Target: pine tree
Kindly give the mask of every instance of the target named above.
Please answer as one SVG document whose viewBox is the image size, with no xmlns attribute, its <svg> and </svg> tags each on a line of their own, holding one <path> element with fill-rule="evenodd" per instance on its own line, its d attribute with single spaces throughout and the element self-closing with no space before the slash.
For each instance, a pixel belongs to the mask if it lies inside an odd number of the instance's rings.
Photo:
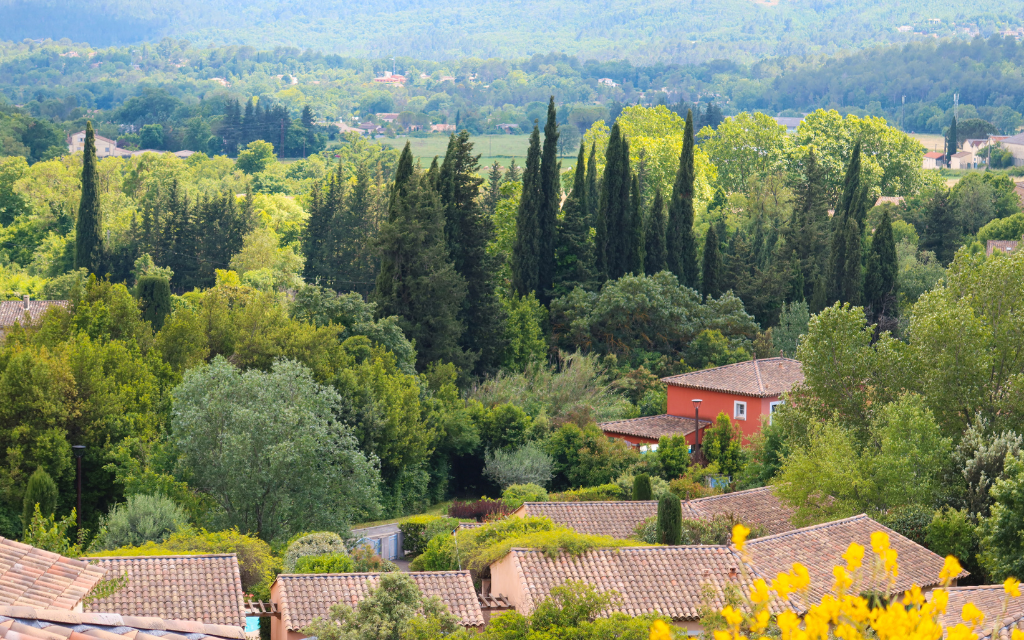
<svg viewBox="0 0 1024 640">
<path fill-rule="evenodd" d="M 661 271 L 665 270 L 667 258 L 666 246 L 665 241 L 666 237 L 667 221 L 662 192 L 657 188 L 650 214 L 647 219 L 645 234 L 644 271 L 647 275 L 653 275 Z"/>
<path fill-rule="evenodd" d="M 565 295 L 577 287 L 589 288 L 593 286 L 594 276 L 594 249 L 586 213 L 588 209 L 586 178 L 586 166 L 584 160 L 584 145 L 581 144 L 575 170 L 573 186 L 565 201 L 562 217 L 557 226 L 556 247 L 556 272 L 554 280 L 553 296 Z"/>
<path fill-rule="evenodd" d="M 513 245 L 511 270 L 512 288 L 521 297 L 537 291 L 539 284 L 539 259 L 540 247 L 538 215 L 543 202 L 543 194 L 541 190 L 539 128 L 535 125 L 530 141 L 523 181 L 523 186 L 516 221 L 516 235 Z"/>
<path fill-rule="evenodd" d="M 415 173 L 394 186 L 393 210 L 382 225 L 375 244 L 382 265 L 372 299 L 378 304 L 377 317 L 399 316 L 399 324 L 406 336 L 417 345 L 417 370 L 424 371 L 429 364 L 436 362 L 452 362 L 464 370 L 472 369 L 473 358 L 458 346 L 465 328 L 457 316 L 466 295 L 466 284 L 448 258 L 444 230 L 444 212 L 442 204 L 429 176 Z"/>
<path fill-rule="evenodd" d="M 187 289 L 191 289 L 197 286 L 199 273 L 199 252 L 200 240 L 195 218 L 195 207 L 186 194 L 182 194 L 177 180 L 173 180 L 167 203 L 168 213 L 164 232 L 165 244 L 164 258 L 166 263 L 174 272 L 173 282 L 176 286 Z"/>
<path fill-rule="evenodd" d="M 657 513 L 657 520 L 658 542 L 665 545 L 681 545 L 682 523 L 681 501 L 677 496 L 670 494 L 660 497 Z"/>
<path fill-rule="evenodd" d="M 493 217 L 496 211 L 497 204 L 501 199 L 501 193 L 500 188 L 503 182 L 502 175 L 502 169 L 499 162 L 495 160 L 488 173 L 488 184 L 486 193 L 484 197 L 484 207 L 486 212 L 489 216 Z"/>
<path fill-rule="evenodd" d="M 850 217 L 847 224 L 844 236 L 845 244 L 845 262 L 841 284 L 841 301 L 856 305 L 862 304 L 862 297 L 863 283 L 861 263 L 861 233 L 856 220 Z"/>
<path fill-rule="evenodd" d="M 541 206 L 538 212 L 538 298 L 544 305 L 550 301 L 549 293 L 552 287 L 556 271 L 555 252 L 555 238 L 557 219 L 561 199 L 560 164 L 557 158 L 558 140 L 559 136 L 554 99 L 552 95 L 549 100 L 540 169 Z"/>
<path fill-rule="evenodd" d="M 639 177 L 634 173 L 631 180 L 630 197 L 630 242 L 628 247 L 627 266 L 627 272 L 637 275 L 643 275 L 645 260 L 644 254 L 645 248 L 645 222 L 641 202 L 641 190 Z"/>
<path fill-rule="evenodd" d="M 883 318 L 894 317 L 898 311 L 896 301 L 898 267 L 895 244 L 889 212 L 885 211 L 881 221 L 875 230 L 867 262 L 864 286 L 864 297 L 870 320 L 881 325 Z"/>
<path fill-rule="evenodd" d="M 58 497 L 58 488 L 51 476 L 41 467 L 37 467 L 36 471 L 31 475 L 27 483 L 23 501 L 23 510 L 22 515 L 23 527 L 27 529 L 32 520 L 37 503 L 42 517 L 50 517 L 55 513 Z"/>
<path fill-rule="evenodd" d="M 629 163 L 628 145 L 617 123 L 612 128 L 607 151 L 604 176 L 601 183 L 600 200 L 597 219 L 597 234 L 596 238 L 599 273 L 605 279 L 617 279 L 628 272 L 631 266 L 629 260 L 632 235 L 632 204 L 630 196 L 632 181 Z"/>
<path fill-rule="evenodd" d="M 99 183 L 95 145 L 95 136 L 91 121 L 87 121 L 81 184 L 81 195 L 76 228 L 75 260 L 74 265 L 76 269 L 85 268 L 94 274 L 101 275 L 104 255 L 102 233 L 102 218 L 100 202 Z"/>
<path fill-rule="evenodd" d="M 479 355 L 477 373 L 484 373 L 496 369 L 502 350 L 502 309 L 495 290 L 493 259 L 485 251 L 495 235 L 492 218 L 478 204 L 480 187 L 484 180 L 478 176 L 480 155 L 473 156 L 469 132 L 464 130 L 452 136 L 438 178 L 439 193 L 445 216 L 444 228 L 449 257 L 456 271 L 466 282 L 467 292 L 458 315 L 459 320 L 466 328 L 460 344 L 465 351 Z"/>
<path fill-rule="evenodd" d="M 699 286 L 699 275 L 697 263 L 695 241 L 693 233 L 694 215 L 694 186 L 695 174 L 694 159 L 693 114 L 688 110 L 685 127 L 683 146 L 669 207 L 666 242 L 668 258 L 668 267 L 677 277 L 682 285 L 695 289 Z"/>
<path fill-rule="evenodd" d="M 949 168 L 952 156 L 956 154 L 958 149 L 957 124 L 955 114 L 951 119 L 945 144 L 946 149 L 945 152 L 946 157 L 945 158 L 946 166 Z"/>
<path fill-rule="evenodd" d="M 508 183 L 514 183 L 520 181 L 522 174 L 520 169 L 515 162 L 515 158 L 512 158 L 505 176 L 503 182 Z"/>
<path fill-rule="evenodd" d="M 701 293 L 705 299 L 717 298 L 722 294 L 723 265 L 718 236 L 715 226 L 711 224 L 705 238 L 701 287 Z"/>
</svg>

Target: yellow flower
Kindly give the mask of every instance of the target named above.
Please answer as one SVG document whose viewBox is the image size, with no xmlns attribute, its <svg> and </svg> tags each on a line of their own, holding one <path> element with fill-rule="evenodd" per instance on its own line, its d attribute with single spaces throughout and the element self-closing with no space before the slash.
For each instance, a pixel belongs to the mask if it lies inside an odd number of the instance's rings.
<svg viewBox="0 0 1024 640">
<path fill-rule="evenodd" d="M 947 630 L 947 640 L 977 640 L 977 635 L 975 634 L 968 628 L 962 624 L 959 624 Z"/>
<path fill-rule="evenodd" d="M 893 549 L 886 549 L 882 555 L 884 570 L 894 578 L 898 576 L 897 552 Z"/>
<path fill-rule="evenodd" d="M 883 532 L 875 532 L 871 534 L 871 543 L 874 553 L 881 555 L 883 551 L 889 548 L 890 542 L 888 535 Z"/>
<path fill-rule="evenodd" d="M 767 602 L 769 599 L 768 586 L 764 579 L 759 578 L 753 582 L 750 598 L 754 604 L 761 604 Z"/>
<path fill-rule="evenodd" d="M 976 627 L 982 623 L 985 617 L 984 613 L 977 608 L 973 603 L 967 602 L 962 609 L 962 619 L 966 622 L 970 623 L 972 627 Z"/>
<path fill-rule="evenodd" d="M 852 579 L 849 573 L 842 566 L 835 566 L 833 569 L 833 574 L 836 580 L 834 590 L 839 593 L 845 592 L 852 584 Z"/>
<path fill-rule="evenodd" d="M 1010 577 L 1006 579 L 1003 585 L 1004 587 L 1004 591 L 1009 595 L 1013 597 L 1020 597 L 1021 593 L 1020 588 L 1020 583 L 1017 579 Z"/>
<path fill-rule="evenodd" d="M 852 572 L 861 567 L 865 551 L 864 547 L 856 543 L 851 543 L 847 550 L 842 557 L 847 563 L 847 570 Z"/>
<path fill-rule="evenodd" d="M 955 557 L 950 555 L 946 557 L 943 568 L 940 572 L 940 580 L 943 584 L 947 584 L 962 572 L 962 568 L 959 562 Z"/>
<path fill-rule="evenodd" d="M 795 591 L 803 591 L 808 589 L 810 585 L 810 578 L 809 573 L 806 567 L 800 563 L 794 563 L 792 566 L 792 578 L 791 583 Z"/>
<path fill-rule="evenodd" d="M 762 609 L 755 614 L 755 619 L 751 626 L 752 630 L 759 633 L 764 631 L 767 627 L 769 623 L 771 615 L 767 609 Z"/>
<path fill-rule="evenodd" d="M 790 593 L 794 590 L 791 583 L 791 576 L 787 573 L 779 573 L 776 579 L 772 583 L 772 588 L 778 595 L 780 599 L 786 599 Z"/>
<path fill-rule="evenodd" d="M 745 541 L 751 530 L 741 524 L 736 524 L 732 530 L 732 541 L 738 551 L 744 551 Z"/>
<path fill-rule="evenodd" d="M 662 620 L 655 620 L 651 627 L 649 636 L 649 640 L 672 640 L 672 635 L 670 626 Z"/>
<path fill-rule="evenodd" d="M 1011 640 L 1024 640 L 1024 632 L 1017 628 L 1014 628 L 1012 631 Z"/>
<path fill-rule="evenodd" d="M 721 613 L 729 626 L 736 628 L 742 623 L 743 619 L 742 613 L 731 606 L 727 606 L 722 609 Z"/>
<path fill-rule="evenodd" d="M 714 632 L 714 640 L 733 640 L 732 634 L 726 631 L 718 630 Z"/>
</svg>

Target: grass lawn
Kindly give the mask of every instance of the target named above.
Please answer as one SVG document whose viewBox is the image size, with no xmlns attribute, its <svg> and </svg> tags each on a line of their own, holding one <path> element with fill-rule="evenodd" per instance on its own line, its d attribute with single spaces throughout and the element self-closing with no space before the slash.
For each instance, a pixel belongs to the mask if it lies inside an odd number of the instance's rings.
<svg viewBox="0 0 1024 640">
<path fill-rule="evenodd" d="M 945 138 L 939 134 L 926 134 L 910 133 L 908 135 L 922 143 L 926 149 L 926 152 L 940 152 L 944 151 L 945 143 Z"/>
<path fill-rule="evenodd" d="M 473 136 L 469 139 L 474 146 L 474 152 L 481 154 L 480 163 L 482 172 L 496 161 L 505 169 L 514 157 L 518 166 L 523 168 L 529 144 L 529 136 L 523 135 L 496 134 L 496 135 Z M 385 138 L 378 141 L 400 149 L 409 141 L 415 159 L 419 160 L 424 168 L 428 167 L 435 156 L 442 160 L 447 148 L 448 137 L 443 135 L 432 135 L 424 138 L 410 137 Z M 575 159 L 575 154 L 570 158 Z"/>
<path fill-rule="evenodd" d="M 388 524 L 398 523 L 412 516 L 403 516 L 391 519 L 355 524 L 350 525 L 352 529 L 358 529 L 378 526 Z M 451 505 L 451 501 L 448 501 L 439 503 L 428 508 L 423 515 L 446 515 Z"/>
</svg>

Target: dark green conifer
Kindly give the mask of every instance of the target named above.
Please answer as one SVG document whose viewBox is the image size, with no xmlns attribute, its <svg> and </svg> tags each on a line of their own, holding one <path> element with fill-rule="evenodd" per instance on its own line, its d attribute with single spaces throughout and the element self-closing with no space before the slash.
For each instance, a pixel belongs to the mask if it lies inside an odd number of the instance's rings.
<svg viewBox="0 0 1024 640">
<path fill-rule="evenodd" d="M 945 143 L 945 158 L 946 166 L 949 167 L 952 156 L 956 154 L 958 150 L 957 123 L 955 114 L 951 119 Z"/>
<path fill-rule="evenodd" d="M 645 220 L 642 209 L 641 200 L 641 189 L 638 175 L 632 174 L 630 193 L 630 240 L 627 257 L 627 273 L 639 275 L 644 274 L 645 228 Z"/>
<path fill-rule="evenodd" d="M 841 284 L 841 301 L 850 303 L 852 305 L 862 305 L 863 280 L 861 262 L 861 235 L 859 227 L 855 219 L 851 216 L 847 222 L 846 231 L 844 235 L 845 245 L 845 262 Z"/>
<path fill-rule="evenodd" d="M 805 300 L 805 284 L 803 272 L 801 265 L 800 259 L 795 249 L 791 254 L 788 266 L 790 273 L 788 288 L 786 296 L 787 301 L 792 302 L 796 302 Z"/>
<path fill-rule="evenodd" d="M 87 121 L 81 184 L 81 195 L 76 228 L 75 260 L 74 264 L 76 269 L 85 268 L 94 274 L 102 275 L 103 260 L 102 217 L 100 202 L 99 183 L 95 142 L 95 136 L 91 121 Z"/>
<path fill-rule="evenodd" d="M 23 527 L 27 529 L 32 520 L 36 505 L 39 505 L 40 514 L 45 518 L 54 515 L 57 506 L 58 494 L 58 488 L 51 476 L 41 467 L 37 467 L 36 471 L 31 475 L 27 483 L 23 499 L 23 510 L 22 515 Z"/>
<path fill-rule="evenodd" d="M 677 496 L 671 494 L 660 497 L 658 505 L 657 518 L 658 543 L 665 545 L 680 545 L 682 534 L 682 518 L 681 501 Z"/>
<path fill-rule="evenodd" d="M 517 182 L 522 178 L 522 173 L 519 166 L 516 165 L 515 158 L 512 158 L 507 171 L 502 182 L 509 183 Z"/>
<path fill-rule="evenodd" d="M 813 298 L 813 288 L 817 279 L 815 274 L 825 272 L 828 268 L 828 229 L 829 221 L 823 169 L 817 160 L 813 146 L 804 160 L 804 175 L 796 190 L 794 208 L 789 229 L 786 232 L 786 248 L 797 253 L 805 287 L 803 294 L 805 298 Z"/>
<path fill-rule="evenodd" d="M 486 213 L 493 218 L 497 205 L 501 198 L 500 188 L 503 181 L 502 167 L 496 159 L 489 169 L 487 181 L 488 183 L 486 194 L 484 198 L 484 206 Z"/>
<path fill-rule="evenodd" d="M 714 225 L 711 225 L 705 238 L 701 287 L 701 293 L 705 299 L 717 298 L 722 294 L 723 262 L 720 249 L 718 235 Z"/>
<path fill-rule="evenodd" d="M 151 323 L 154 331 L 162 329 L 166 316 L 171 313 L 171 294 L 169 282 L 166 278 L 155 276 L 141 276 L 135 286 L 141 310 L 142 319 Z"/>
<path fill-rule="evenodd" d="M 521 297 L 537 291 L 539 280 L 539 257 L 540 247 L 538 215 L 543 202 L 543 195 L 541 189 L 539 128 L 535 125 L 530 140 L 525 170 L 523 177 L 523 187 L 516 219 L 516 235 L 513 245 L 511 272 L 512 288 Z"/>
<path fill-rule="evenodd" d="M 849 221 L 853 220 L 860 230 L 862 223 L 862 215 L 866 210 L 864 202 L 866 195 L 861 178 L 861 146 L 859 141 L 855 146 L 844 180 L 844 186 L 840 201 L 832 218 L 832 233 L 829 272 L 829 297 L 830 301 L 852 302 L 845 297 L 849 283 L 860 279 L 860 252 L 859 245 L 855 255 L 858 266 L 856 273 L 847 274 L 847 266 L 852 265 L 854 256 L 849 255 L 847 249 L 851 245 L 848 237 Z"/>
<path fill-rule="evenodd" d="M 956 218 L 954 213 L 949 191 L 943 187 L 934 191 L 926 204 L 925 217 L 925 228 L 921 236 L 921 249 L 934 252 L 937 259 L 944 267 L 951 262 L 960 243 L 961 227 Z"/>
<path fill-rule="evenodd" d="M 864 286 L 864 297 L 870 321 L 883 324 L 882 319 L 888 317 L 895 317 L 898 311 L 896 298 L 898 266 L 893 232 L 889 212 L 885 210 L 881 221 L 875 230 L 867 262 Z"/>
<path fill-rule="evenodd" d="M 860 196 L 862 188 L 861 173 L 861 144 L 859 140 L 855 145 L 846 171 L 841 198 L 834 211 L 833 220 L 841 219 L 842 223 L 841 229 L 845 228 L 847 216 L 854 212 L 856 199 Z"/>
<path fill-rule="evenodd" d="M 557 267 L 553 289 L 553 295 L 559 297 L 568 293 L 576 287 L 588 288 L 593 286 L 594 278 L 594 248 L 586 213 L 588 209 L 586 178 L 586 165 L 584 161 L 584 145 L 581 143 L 575 170 L 573 186 L 564 203 L 562 219 L 558 222 L 556 244 L 556 261 Z"/>
<path fill-rule="evenodd" d="M 600 197 L 596 228 L 596 243 L 599 274 L 604 279 L 616 279 L 627 273 L 630 267 L 629 258 L 632 236 L 632 203 L 630 195 L 632 180 L 630 169 L 628 144 L 617 123 L 612 127 L 607 150 L 604 176 L 601 182 Z"/>
<path fill-rule="evenodd" d="M 666 269 L 667 254 L 665 241 L 666 237 L 667 221 L 662 192 L 659 187 L 656 191 L 651 210 L 646 222 L 644 261 L 644 272 L 648 275 L 653 275 Z"/>
<path fill-rule="evenodd" d="M 586 189 L 587 217 L 588 225 L 593 228 L 596 223 L 597 210 L 599 206 L 600 198 L 599 187 L 599 178 L 597 169 L 596 152 L 596 143 L 592 143 L 587 164 Z"/>
<path fill-rule="evenodd" d="M 632 499 L 638 501 L 647 501 L 652 500 L 653 495 L 650 477 L 647 473 L 642 473 L 635 476 L 632 491 Z"/>
<path fill-rule="evenodd" d="M 679 279 L 681 284 L 696 289 L 699 285 L 699 275 L 693 229 L 694 219 L 694 184 L 695 176 L 694 157 L 693 116 L 692 111 L 688 111 L 686 121 L 682 151 L 669 206 L 666 241 L 668 262 L 668 267 Z"/>
<path fill-rule="evenodd" d="M 559 134 L 554 99 L 552 95 L 549 100 L 540 168 L 541 207 L 538 212 L 538 236 L 539 242 L 538 287 L 537 291 L 538 297 L 543 304 L 547 304 L 550 299 L 548 295 L 552 287 L 556 271 L 555 252 L 555 237 L 557 220 L 561 199 L 560 164 L 557 158 L 558 142 Z"/>
<path fill-rule="evenodd" d="M 400 217 L 405 215 L 405 200 L 408 196 L 409 190 L 415 186 L 414 181 L 415 176 L 410 144 L 407 142 L 400 156 L 395 172 L 395 178 L 392 186 L 385 223 L 392 225 L 399 224 Z M 402 265 L 397 261 L 405 257 L 399 246 L 379 244 L 376 248 L 379 259 L 380 268 L 377 276 L 374 297 L 379 300 L 393 300 L 398 293 L 395 287 L 403 276 L 401 272 Z M 392 242 L 397 242 L 400 237 L 399 230 L 390 226 L 393 235 Z M 386 227 L 382 224 L 381 231 Z"/>
</svg>

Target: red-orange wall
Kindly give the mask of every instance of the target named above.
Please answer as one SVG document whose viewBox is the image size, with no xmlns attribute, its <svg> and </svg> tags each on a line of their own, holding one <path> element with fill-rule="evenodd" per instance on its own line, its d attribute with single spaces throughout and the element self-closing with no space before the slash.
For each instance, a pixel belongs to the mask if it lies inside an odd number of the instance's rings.
<svg viewBox="0 0 1024 640">
<path fill-rule="evenodd" d="M 748 442 L 750 437 L 760 431 L 761 416 L 769 416 L 771 403 L 778 400 L 778 396 L 767 398 L 757 398 L 720 392 L 699 390 L 672 385 L 667 386 L 667 414 L 676 416 L 694 417 L 693 399 L 699 397 L 702 401 L 699 412 L 701 420 L 714 421 L 720 412 L 724 412 L 738 425 L 744 437 L 744 443 Z M 733 414 L 735 401 L 747 402 L 747 420 L 737 420 Z"/>
</svg>

